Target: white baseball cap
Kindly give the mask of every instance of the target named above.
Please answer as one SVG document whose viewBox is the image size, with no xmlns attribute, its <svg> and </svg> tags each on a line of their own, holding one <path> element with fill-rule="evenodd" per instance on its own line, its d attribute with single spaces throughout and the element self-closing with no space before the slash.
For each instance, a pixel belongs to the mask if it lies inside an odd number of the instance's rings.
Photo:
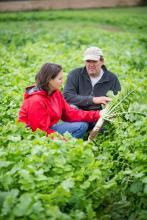
<svg viewBox="0 0 147 220">
<path fill-rule="evenodd" d="M 92 60 L 97 61 L 100 59 L 100 56 L 103 56 L 103 53 L 101 49 L 97 47 L 90 47 L 86 49 L 84 53 L 84 61 L 88 60 Z"/>
</svg>

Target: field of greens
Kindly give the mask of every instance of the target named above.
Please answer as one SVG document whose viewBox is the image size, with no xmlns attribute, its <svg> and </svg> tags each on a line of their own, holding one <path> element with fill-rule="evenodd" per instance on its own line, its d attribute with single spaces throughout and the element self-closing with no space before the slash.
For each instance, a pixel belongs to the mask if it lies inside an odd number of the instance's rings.
<svg viewBox="0 0 147 220">
<path fill-rule="evenodd" d="M 25 87 L 34 83 L 34 76 L 43 64 L 47 62 L 53 62 L 61 64 L 64 70 L 65 81 L 69 70 L 83 65 L 82 57 L 84 49 L 93 45 L 102 48 L 104 53 L 106 66 L 113 72 L 117 74 L 123 88 L 129 89 L 133 87 L 135 91 L 126 104 L 129 109 L 145 113 L 147 106 L 147 66 L 147 7 L 137 8 L 106 9 L 70 11 L 21 12 L 15 13 L 0 13 L 0 20 L 0 220 L 12 220 L 16 219 L 23 220 L 49 219 L 56 220 L 147 220 L 147 119 L 142 115 L 126 115 L 122 118 L 123 123 L 113 124 L 106 124 L 104 134 L 99 134 L 93 142 L 73 139 L 67 134 L 67 142 L 46 138 L 44 133 L 38 131 L 33 133 L 22 124 L 17 122 L 19 108 L 22 101 Z"/>
</svg>

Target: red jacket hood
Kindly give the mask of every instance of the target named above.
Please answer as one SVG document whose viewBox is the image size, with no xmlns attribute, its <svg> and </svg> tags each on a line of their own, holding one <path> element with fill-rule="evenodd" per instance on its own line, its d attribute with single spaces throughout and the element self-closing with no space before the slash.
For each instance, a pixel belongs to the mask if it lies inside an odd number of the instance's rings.
<svg viewBox="0 0 147 220">
<path fill-rule="evenodd" d="M 50 96 L 55 92 L 58 90 L 54 91 L 51 95 L 47 95 L 49 94 L 44 90 L 35 86 L 35 85 L 27 87 L 26 87 L 24 95 L 24 99 L 30 98 L 29 97 L 37 94 L 48 97 L 49 96 Z"/>
</svg>

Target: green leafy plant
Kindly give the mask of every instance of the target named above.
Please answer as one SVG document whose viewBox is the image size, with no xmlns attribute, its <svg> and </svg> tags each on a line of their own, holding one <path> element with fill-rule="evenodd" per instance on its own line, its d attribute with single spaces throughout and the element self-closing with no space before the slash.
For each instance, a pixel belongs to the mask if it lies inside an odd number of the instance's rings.
<svg viewBox="0 0 147 220">
<path fill-rule="evenodd" d="M 113 123 L 123 123 L 123 121 L 119 121 L 119 118 L 123 116 L 123 117 L 127 118 L 131 117 L 132 114 L 139 115 L 146 117 L 147 115 L 145 112 L 139 112 L 138 110 L 134 111 L 130 111 L 129 107 L 132 96 L 133 95 L 137 92 L 136 91 L 135 89 L 130 90 L 132 89 L 123 88 L 123 90 L 117 93 L 119 94 L 115 95 L 114 95 L 112 91 L 107 92 L 107 96 L 112 98 L 112 101 L 110 102 L 103 108 L 101 116 L 97 122 L 95 126 L 90 133 L 89 138 L 87 139 L 91 140 L 93 139 L 102 127 L 104 123 L 104 121 L 107 121 Z M 127 116 L 129 115 L 129 117 Z"/>
<path fill-rule="evenodd" d="M 146 44 L 147 40 L 146 27 L 146 7 L 102 9 L 89 10 L 59 11 L 5 13 L 0 13 L 0 114 L 0 220 L 9 219 L 13 220 L 20 219 L 32 220 L 36 219 L 77 220 L 102 220 L 106 219 L 119 220 L 131 219 L 143 220 L 147 217 L 147 149 L 146 144 L 147 118 L 143 116 L 146 112 L 147 83 L 146 78 Z M 125 95 L 127 90 L 112 99 L 116 99 L 107 111 L 111 116 L 107 120 L 114 122 L 104 124 L 104 133 L 99 133 L 92 142 L 77 140 L 66 134 L 67 143 L 62 141 L 57 136 L 55 141 L 46 137 L 44 133 L 38 130 L 34 132 L 17 122 L 18 111 L 23 98 L 24 87 L 34 83 L 34 76 L 43 63 L 48 62 L 60 63 L 63 67 L 65 80 L 69 71 L 74 68 L 83 65 L 82 57 L 84 49 L 92 44 L 102 48 L 105 56 L 106 66 L 118 75 L 122 88 L 127 88 L 131 91 L 136 88 L 124 101 L 114 108 Z M 123 112 L 140 112 L 144 114 L 125 113 L 119 114 Z"/>
</svg>

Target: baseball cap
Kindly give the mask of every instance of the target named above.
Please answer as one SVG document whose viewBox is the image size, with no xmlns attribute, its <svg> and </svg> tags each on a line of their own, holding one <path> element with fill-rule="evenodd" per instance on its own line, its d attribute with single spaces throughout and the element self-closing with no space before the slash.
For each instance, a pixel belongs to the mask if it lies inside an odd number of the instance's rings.
<svg viewBox="0 0 147 220">
<path fill-rule="evenodd" d="M 86 49 L 84 53 L 84 60 L 86 61 L 87 60 L 91 60 L 98 61 L 100 58 L 100 56 L 103 56 L 103 53 L 101 49 L 97 47 L 90 47 Z"/>
</svg>

